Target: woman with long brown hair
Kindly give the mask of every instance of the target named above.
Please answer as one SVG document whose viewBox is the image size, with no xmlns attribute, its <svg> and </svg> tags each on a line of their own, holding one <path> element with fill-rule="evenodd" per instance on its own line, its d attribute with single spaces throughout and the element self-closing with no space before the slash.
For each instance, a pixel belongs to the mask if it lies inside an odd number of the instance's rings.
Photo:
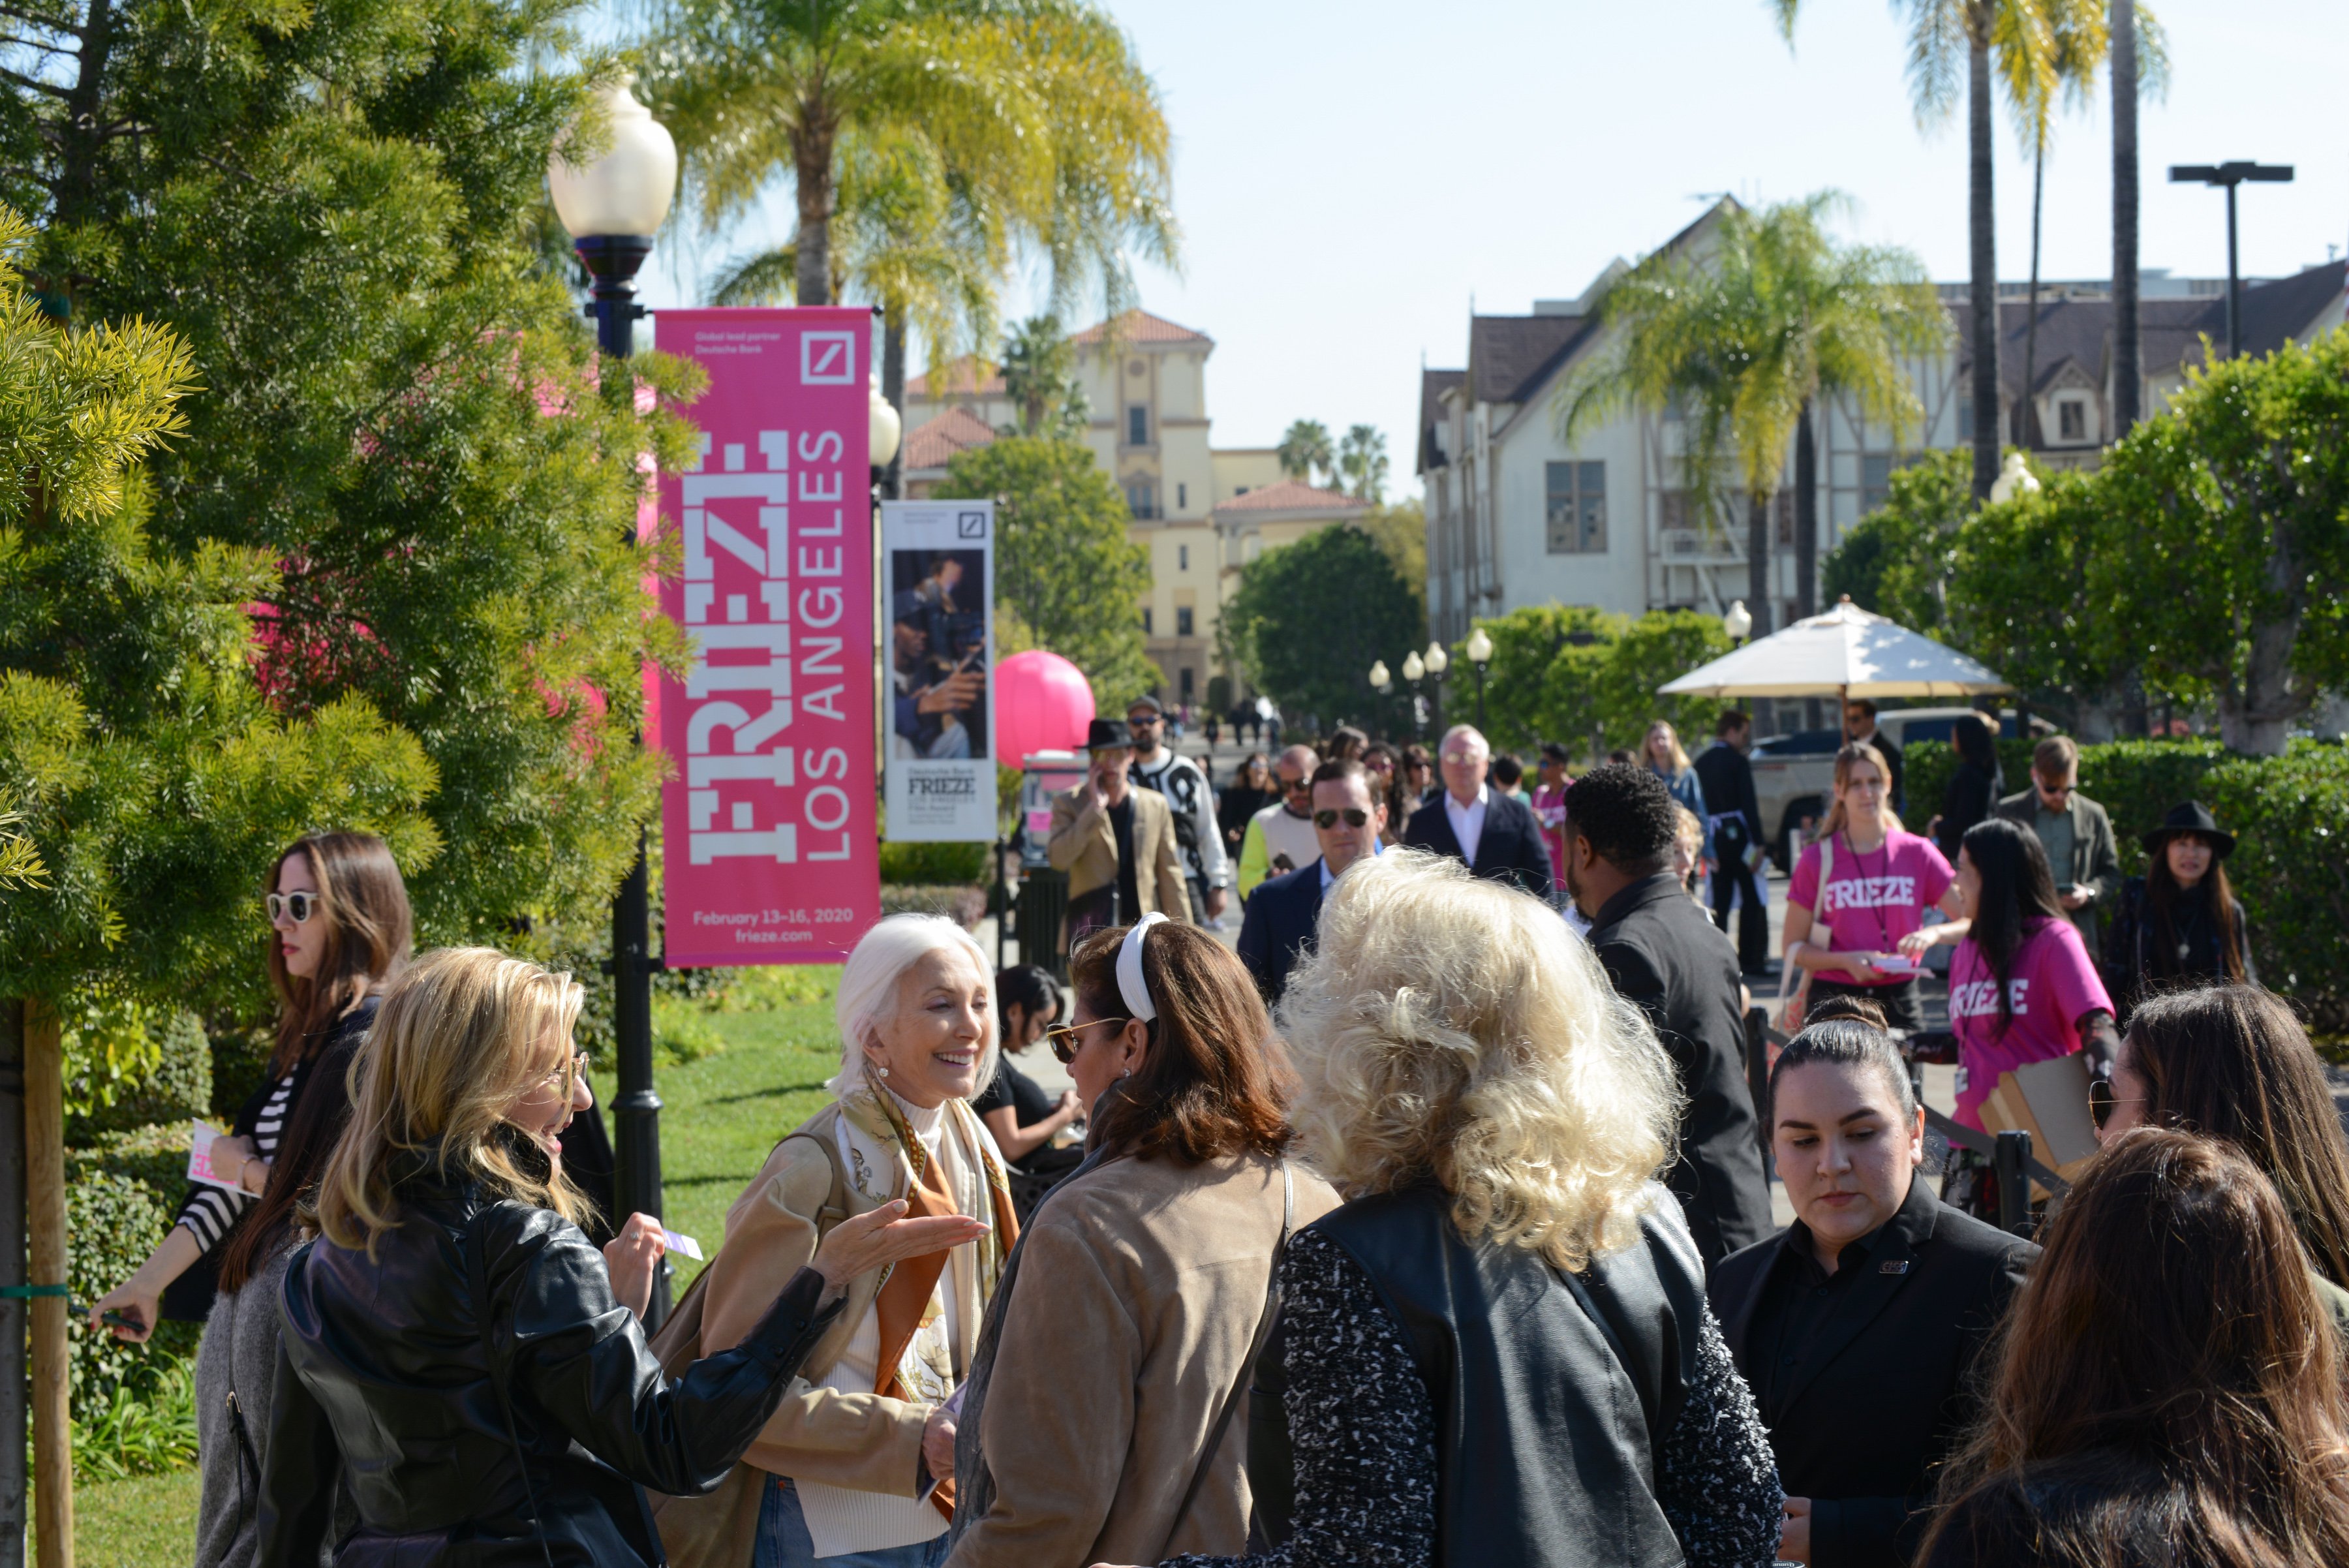
<svg viewBox="0 0 2349 1568">
<path fill-rule="evenodd" d="M 2285 1001 L 2256 986 L 2221 983 L 2156 997 L 2138 1009 L 2122 1040 L 2110 1082 L 2090 1085 L 2100 1140 L 2142 1126 L 2168 1127 L 2223 1139 L 2246 1155 L 2275 1186 L 2311 1262 L 2321 1297 L 2338 1324 L 2349 1333 L 2349 1147 L 2323 1064 L 2297 1016 Z"/>
<path fill-rule="evenodd" d="M 277 857 L 261 902 L 272 929 L 266 967 L 281 1009 L 267 1076 L 242 1106 L 229 1132 L 212 1141 L 211 1168 L 233 1187 L 191 1186 L 171 1231 L 137 1272 L 100 1300 L 91 1313 L 94 1332 L 105 1312 L 119 1311 L 128 1322 L 112 1328 L 118 1338 L 143 1343 L 161 1317 L 202 1322 L 210 1313 L 226 1241 L 268 1186 L 285 1128 L 314 1086 L 340 1097 L 347 1093 L 341 1075 L 314 1070 L 329 1050 L 364 1036 L 382 992 L 408 960 L 412 941 L 412 919 L 403 879 L 386 843 L 371 834 L 336 832 L 305 836 Z"/>
<path fill-rule="evenodd" d="M 2142 836 L 2150 862 L 2145 877 L 2129 878 L 2123 886 L 2103 954 L 2110 986 L 2126 1014 L 2164 986 L 2206 979 L 2256 982 L 2247 920 L 2223 867 L 2237 842 L 2200 803 L 2190 801 L 2170 810 L 2161 826 Z"/>
<path fill-rule="evenodd" d="M 1941 1482 L 1942 1507 L 1917 1562 L 1924 1568 L 2030 1563 L 2047 1568 L 2261 1568 L 2349 1563 L 2349 1412 L 2337 1340 L 2312 1287 L 2300 1240 L 2276 1191 L 2246 1157 L 2213 1138 L 2146 1127 L 2116 1138 L 2090 1165 L 2047 1230 L 2044 1252 L 2003 1331 L 1987 1417 Z"/>
<path fill-rule="evenodd" d="M 958 1490 L 949 1568 L 1029 1568 L 1032 1564 L 1155 1562 L 1175 1552 L 1238 1552 L 1247 1533 L 1246 1385 L 1284 1238 L 1336 1206 L 1329 1186 L 1288 1164 L 1289 1070 L 1253 981 L 1236 955 L 1202 930 L 1154 917 L 1092 936 L 1071 955 L 1074 1020 L 1050 1036 L 1091 1111 L 1088 1159 L 1038 1207 L 990 1304 L 966 1394 L 953 1465 Z"/>
</svg>

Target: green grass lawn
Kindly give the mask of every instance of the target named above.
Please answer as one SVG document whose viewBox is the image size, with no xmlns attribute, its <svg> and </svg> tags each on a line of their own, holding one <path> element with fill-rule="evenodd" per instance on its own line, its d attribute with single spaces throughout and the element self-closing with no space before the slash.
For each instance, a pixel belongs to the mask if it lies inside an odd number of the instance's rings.
<svg viewBox="0 0 2349 1568">
<path fill-rule="evenodd" d="M 826 1102 L 822 1085 L 839 1065 L 831 1001 L 837 969 L 813 968 L 802 971 L 751 971 L 719 1010 L 695 1013 L 720 1047 L 693 1061 L 657 1069 L 667 1225 L 694 1237 L 712 1254 L 722 1241 L 725 1212 L 779 1139 Z M 77 1488 L 75 1548 L 80 1568 L 182 1568 L 192 1555 L 199 1484 L 193 1469 Z M 680 1257 L 674 1260 L 680 1293 L 700 1266 Z M 595 1077 L 597 1095 L 608 1106 L 615 1087 L 608 1073 Z"/>
</svg>

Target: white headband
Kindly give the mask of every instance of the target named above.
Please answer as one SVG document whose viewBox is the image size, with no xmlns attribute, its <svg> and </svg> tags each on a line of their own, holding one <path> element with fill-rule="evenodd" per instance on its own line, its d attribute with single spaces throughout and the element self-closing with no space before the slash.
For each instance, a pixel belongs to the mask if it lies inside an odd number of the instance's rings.
<svg viewBox="0 0 2349 1568">
<path fill-rule="evenodd" d="M 1120 992 L 1133 1017 L 1145 1023 L 1154 1022 L 1157 1013 L 1147 991 L 1143 970 L 1143 948 L 1146 931 L 1154 924 L 1165 921 L 1167 918 L 1163 913 L 1153 911 L 1143 915 L 1132 926 L 1122 942 L 1116 964 L 1116 975 Z"/>
</svg>

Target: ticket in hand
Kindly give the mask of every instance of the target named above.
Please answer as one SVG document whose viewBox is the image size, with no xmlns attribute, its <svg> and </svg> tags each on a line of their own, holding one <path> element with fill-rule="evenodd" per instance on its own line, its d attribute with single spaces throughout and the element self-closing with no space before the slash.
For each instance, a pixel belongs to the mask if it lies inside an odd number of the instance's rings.
<svg viewBox="0 0 2349 1568">
<path fill-rule="evenodd" d="M 191 1123 L 191 1144 L 187 1177 L 192 1182 L 232 1190 L 241 1190 L 240 1184 L 215 1172 L 211 1160 L 211 1151 L 213 1140 L 224 1135 L 222 1130 L 199 1118 Z"/>
<path fill-rule="evenodd" d="M 699 1244 L 694 1238 L 664 1228 L 663 1234 L 667 1250 L 697 1261 L 703 1261 L 704 1255 Z"/>
</svg>

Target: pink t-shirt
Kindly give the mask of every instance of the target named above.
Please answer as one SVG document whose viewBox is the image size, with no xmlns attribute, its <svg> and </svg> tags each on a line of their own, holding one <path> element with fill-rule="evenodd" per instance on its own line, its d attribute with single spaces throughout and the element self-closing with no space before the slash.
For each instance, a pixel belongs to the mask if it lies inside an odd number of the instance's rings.
<svg viewBox="0 0 2349 1568">
<path fill-rule="evenodd" d="M 1565 872 L 1564 825 L 1566 820 L 1565 790 L 1544 787 L 1535 790 L 1531 801 L 1531 809 L 1537 822 L 1545 844 L 1551 857 L 1553 874 L 1562 887 Z"/>
<path fill-rule="evenodd" d="M 2069 1054 L 2080 1049 L 2077 1019 L 2093 1011 L 2113 1012 L 2112 1001 L 2075 926 L 2067 919 L 2043 918 L 2031 924 L 2009 967 L 2011 1020 L 2001 1033 L 1996 979 L 1977 945 L 1970 938 L 1957 944 L 1949 973 L 1950 1019 L 1961 1045 L 1961 1078 L 1954 1119 L 1980 1130 L 1979 1106 L 2004 1073 L 2032 1063 Z"/>
<path fill-rule="evenodd" d="M 1854 851 L 1846 834 L 1834 838 L 1833 870 L 1823 896 L 1819 884 L 1822 846 L 1814 843 L 1802 852 L 1790 882 L 1788 901 L 1812 910 L 1814 942 L 1823 940 L 1832 951 L 1895 953 L 1902 938 L 1921 929 L 1924 910 L 1938 904 L 1954 879 L 1951 866 L 1930 840 L 1894 828 L 1879 846 L 1863 855 Z M 1815 971 L 1815 978 L 1846 985 L 1863 983 L 1847 971 Z"/>
</svg>

